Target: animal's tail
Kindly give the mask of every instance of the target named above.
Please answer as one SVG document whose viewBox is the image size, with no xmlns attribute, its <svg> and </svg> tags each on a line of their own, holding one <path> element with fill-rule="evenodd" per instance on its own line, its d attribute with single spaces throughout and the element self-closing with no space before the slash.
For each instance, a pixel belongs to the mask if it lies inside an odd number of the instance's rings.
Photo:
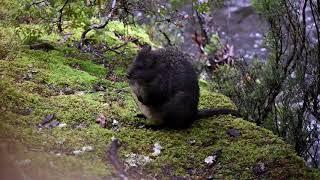
<svg viewBox="0 0 320 180">
<path fill-rule="evenodd" d="M 236 117 L 241 117 L 240 112 L 236 110 L 223 108 L 218 108 L 220 109 L 202 109 L 198 111 L 197 119 L 209 118 L 210 117 L 218 115 L 228 115 L 228 114 L 232 115 Z"/>
</svg>

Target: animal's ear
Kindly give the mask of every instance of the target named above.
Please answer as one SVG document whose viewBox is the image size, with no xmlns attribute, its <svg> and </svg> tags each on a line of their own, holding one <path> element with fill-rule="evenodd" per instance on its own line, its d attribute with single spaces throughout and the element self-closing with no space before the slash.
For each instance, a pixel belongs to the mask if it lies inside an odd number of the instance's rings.
<svg viewBox="0 0 320 180">
<path fill-rule="evenodd" d="M 149 45 L 143 45 L 136 58 L 136 62 L 142 63 L 144 68 L 150 68 L 155 62 L 153 57 L 153 53 L 151 49 L 151 46 Z"/>
<path fill-rule="evenodd" d="M 148 54 L 151 50 L 151 46 L 147 44 L 146 44 L 142 46 L 140 51 L 139 54 Z"/>
</svg>

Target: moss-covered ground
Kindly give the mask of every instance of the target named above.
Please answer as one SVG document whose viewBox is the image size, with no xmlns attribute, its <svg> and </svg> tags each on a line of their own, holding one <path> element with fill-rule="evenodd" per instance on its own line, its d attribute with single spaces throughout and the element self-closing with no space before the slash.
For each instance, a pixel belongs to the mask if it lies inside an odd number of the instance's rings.
<svg viewBox="0 0 320 180">
<path fill-rule="evenodd" d="M 14 166 L 22 166 L 25 174 L 36 178 L 58 179 L 63 177 L 67 179 L 77 179 L 81 178 L 98 179 L 113 176 L 115 170 L 111 163 L 105 158 L 105 152 L 109 146 L 113 137 L 118 138 L 122 145 L 119 150 L 119 156 L 123 163 L 129 154 L 138 154 L 150 157 L 151 161 L 134 168 L 147 177 L 165 178 L 182 177 L 186 178 L 243 179 L 316 179 L 316 173 L 307 169 L 302 159 L 297 156 L 292 148 L 270 132 L 242 119 L 229 116 L 217 116 L 195 122 L 191 128 L 184 130 L 171 130 L 167 129 L 157 130 L 148 129 L 142 126 L 146 121 L 134 117 L 139 111 L 132 96 L 128 85 L 124 80 L 126 69 L 136 50 L 133 44 L 131 49 L 122 49 L 127 53 L 125 57 L 117 56 L 113 53 L 107 54 L 106 67 L 98 64 L 92 56 L 82 53 L 75 49 L 57 45 L 55 50 L 47 52 L 39 50 L 31 50 L 24 46 L 19 46 L 6 54 L 0 61 L 0 132 L 1 142 L 8 141 L 14 145 Z M 201 86 L 200 108 L 215 108 L 219 107 L 236 108 L 230 100 L 221 94 L 210 92 L 205 86 Z M 42 128 L 37 126 L 49 114 L 54 114 L 54 118 L 61 123 L 65 123 L 66 127 Z M 102 114 L 106 117 L 107 125 L 104 129 L 95 122 L 97 117 Z M 85 146 L 92 146 L 94 150 L 75 156 L 74 151 L 80 149 Z M 153 148 L 155 143 L 161 144 L 162 149 L 158 156 L 153 155 Z M 215 152 L 220 152 L 212 164 L 205 163 L 205 159 L 209 156 L 213 156 Z M 231 129 L 240 132 L 239 136 L 233 137 L 227 132 Z M 35 170 L 43 168 L 45 173 L 30 173 L 27 168 Z M 106 88 L 102 91 L 97 91 L 94 87 L 98 84 Z M 122 30 L 117 25 L 112 27 Z M 73 176 L 78 173 L 82 176 Z M 115 120 L 119 122 L 112 125 Z M 20 163 L 26 161 L 31 163 Z"/>
</svg>

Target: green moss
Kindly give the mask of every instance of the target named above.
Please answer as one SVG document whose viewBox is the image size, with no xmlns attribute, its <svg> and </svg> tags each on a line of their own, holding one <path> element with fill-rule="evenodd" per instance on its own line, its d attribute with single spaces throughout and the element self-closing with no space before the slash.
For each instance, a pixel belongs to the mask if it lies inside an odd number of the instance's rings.
<svg viewBox="0 0 320 180">
<path fill-rule="evenodd" d="M 81 60 L 71 59 L 68 64 L 71 66 L 78 65 L 79 65 L 80 70 L 84 71 L 90 74 L 91 75 L 101 78 L 103 78 L 105 75 L 107 71 L 103 66 L 95 64 L 91 61 L 87 60 Z"/>
<path fill-rule="evenodd" d="M 0 82 L 0 101 L 1 107 L 5 108 L 6 109 L 11 109 L 13 110 L 26 108 L 31 105 L 36 105 L 39 101 L 39 96 L 25 92 L 19 87 L 12 86 L 12 81 L 9 80 L 11 79 L 3 78 L 2 78 Z"/>
<path fill-rule="evenodd" d="M 125 51 L 127 57 L 123 58 L 116 53 L 107 52 L 107 69 L 95 63 L 91 56 L 69 48 L 57 46 L 56 50 L 47 52 L 22 49 L 15 52 L 16 56 L 12 61 L 0 60 L 0 136 L 18 140 L 27 147 L 38 148 L 44 153 L 51 152 L 64 154 L 61 160 L 56 164 L 67 164 L 71 171 L 83 170 L 87 173 L 102 176 L 112 173 L 112 166 L 108 163 L 103 164 L 106 149 L 111 141 L 111 137 L 119 138 L 123 142 L 119 152 L 121 160 L 125 159 L 127 154 L 134 153 L 148 156 L 153 160 L 141 168 L 143 173 L 163 178 L 173 176 L 184 176 L 188 178 L 207 177 L 211 176 L 218 179 L 282 179 L 306 179 L 314 178 L 319 175 L 316 171 L 309 172 L 301 158 L 297 157 L 293 149 L 270 131 L 258 127 L 254 124 L 232 116 L 218 116 L 197 121 L 189 129 L 181 130 L 162 129 L 155 131 L 140 126 L 148 122 L 134 117 L 139 112 L 127 83 L 121 80 L 114 81 L 102 79 L 108 74 L 113 74 L 120 77 L 124 77 L 129 60 L 136 53 L 136 47 L 132 44 L 120 50 Z M 237 108 L 228 98 L 221 94 L 210 92 L 205 82 L 201 82 L 200 108 Z M 37 126 L 48 114 L 55 114 L 55 119 L 62 123 L 66 123 L 66 127 L 44 128 L 40 130 Z M 111 23 L 106 41 L 111 41 L 115 31 L 123 34 L 126 30 L 121 24 Z M 78 156 L 70 156 L 74 150 L 78 150 L 87 145 L 94 146 L 94 151 Z M 221 149 L 221 154 L 217 159 L 217 163 L 210 166 L 204 162 L 205 158 L 211 155 Z M 253 170 L 256 164 L 261 162 L 265 164 L 267 171 L 261 175 L 256 175 Z M 97 117 L 101 113 L 105 115 L 107 123 L 107 128 L 102 128 L 95 122 Z M 96 83 L 103 84 L 106 88 L 106 92 L 92 92 L 92 85 Z M 152 156 L 154 143 L 159 143 L 163 148 L 158 156 Z M 58 92 L 65 87 L 76 89 L 75 93 L 67 95 Z M 226 132 L 230 129 L 236 129 L 240 131 L 240 137 L 232 137 Z M 120 123 L 116 126 L 111 125 L 114 120 Z M 32 76 L 26 79 L 26 75 Z"/>
<path fill-rule="evenodd" d="M 41 51 L 36 51 L 26 50 L 26 53 L 20 53 L 18 58 L 14 61 L 10 62 L 4 62 L 0 67 L 5 68 L 5 74 L 16 78 L 22 77 L 30 71 L 34 71 L 34 77 L 32 81 L 44 83 L 62 87 L 68 86 L 77 89 L 91 89 L 91 85 L 96 82 L 106 74 L 105 68 L 100 65 L 96 64 L 90 60 L 79 60 L 72 58 L 67 58 L 59 51 L 53 51 L 48 53 Z M 73 67 L 71 66 L 79 66 L 79 68 Z"/>
<path fill-rule="evenodd" d="M 123 35 L 125 35 L 133 37 L 139 39 L 140 42 L 145 42 L 151 45 L 153 44 L 150 39 L 145 30 L 138 26 L 125 25 L 121 22 L 117 21 L 110 21 L 107 27 L 110 32 L 114 32 Z"/>
<path fill-rule="evenodd" d="M 227 97 L 219 93 L 216 93 L 208 91 L 207 88 L 201 88 L 200 95 L 201 93 L 199 105 L 201 109 L 202 108 L 227 108 L 236 109 L 236 107 L 232 101 Z"/>
<path fill-rule="evenodd" d="M 90 85 L 97 81 L 96 77 L 90 75 L 89 73 L 78 70 L 74 70 L 74 69 L 66 65 L 60 64 L 49 64 L 48 70 L 50 70 L 44 73 L 44 82 L 49 83 L 47 84 L 52 84 L 60 86 L 65 86 L 65 85 L 73 87 L 78 87 L 76 88 L 85 87 L 87 90 L 90 86 Z"/>
</svg>

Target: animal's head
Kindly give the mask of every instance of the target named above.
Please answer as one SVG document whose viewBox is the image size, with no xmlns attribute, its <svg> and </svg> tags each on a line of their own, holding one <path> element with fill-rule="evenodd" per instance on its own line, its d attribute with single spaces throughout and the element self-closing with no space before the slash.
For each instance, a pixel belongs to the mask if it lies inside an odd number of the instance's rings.
<svg viewBox="0 0 320 180">
<path fill-rule="evenodd" d="M 156 57 L 151 48 L 148 44 L 140 50 L 135 59 L 129 68 L 127 73 L 127 77 L 129 81 L 129 82 L 133 82 L 133 81 L 141 83 L 147 83 L 153 79 L 156 75 L 157 74 L 156 70 L 156 66 L 157 62 L 156 61 Z"/>
</svg>

